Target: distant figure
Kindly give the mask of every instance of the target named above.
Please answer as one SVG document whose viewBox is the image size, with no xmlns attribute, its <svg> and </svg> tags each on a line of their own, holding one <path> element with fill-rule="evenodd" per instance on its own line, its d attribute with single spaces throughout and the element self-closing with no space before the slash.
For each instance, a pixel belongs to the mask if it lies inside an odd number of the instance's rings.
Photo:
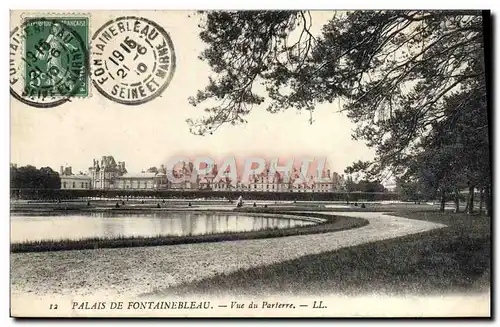
<svg viewBox="0 0 500 327">
<path fill-rule="evenodd" d="M 115 208 L 119 208 L 120 206 L 118 202 L 115 204 Z"/>
<path fill-rule="evenodd" d="M 363 202 L 361 205 L 361 208 L 366 208 L 365 204 Z"/>
<path fill-rule="evenodd" d="M 243 203 L 242 196 L 239 196 L 237 204 L 237 207 L 242 207 L 243 205 Z"/>
<path fill-rule="evenodd" d="M 61 203 L 61 201 L 62 200 L 58 199 L 58 203 Z"/>
<path fill-rule="evenodd" d="M 90 206 L 90 201 L 87 201 L 87 206 Z"/>
<path fill-rule="evenodd" d="M 266 204 L 265 203 L 264 208 L 267 208 L 269 206 Z"/>
<path fill-rule="evenodd" d="M 356 206 L 357 208 L 358 204 L 357 201 L 356 203 L 355 201 L 354 206 Z"/>
<path fill-rule="evenodd" d="M 157 207 L 157 208 L 161 208 L 160 204 L 158 202 Z"/>
<path fill-rule="evenodd" d="M 295 201 L 294 199 L 293 203 L 297 203 L 296 199 Z"/>
<path fill-rule="evenodd" d="M 165 199 L 164 198 L 162 202 L 165 203 Z"/>
<path fill-rule="evenodd" d="M 144 200 L 141 200 L 141 204 L 144 204 Z"/>
<path fill-rule="evenodd" d="M 122 205 L 125 205 L 125 203 L 122 199 Z"/>
<path fill-rule="evenodd" d="M 188 207 L 191 207 L 192 205 L 190 201 L 188 204 Z"/>
<path fill-rule="evenodd" d="M 254 207 L 256 207 L 256 203 L 254 201 L 253 206 Z"/>
</svg>

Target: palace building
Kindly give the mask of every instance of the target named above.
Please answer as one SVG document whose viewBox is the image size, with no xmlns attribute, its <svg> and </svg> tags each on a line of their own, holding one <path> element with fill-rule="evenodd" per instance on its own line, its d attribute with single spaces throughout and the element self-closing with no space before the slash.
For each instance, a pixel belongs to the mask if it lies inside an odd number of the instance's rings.
<svg viewBox="0 0 500 327">
<path fill-rule="evenodd" d="M 72 167 L 65 167 L 61 166 L 59 173 L 61 181 L 61 189 L 75 189 L 79 190 L 86 189 L 91 189 L 91 179 L 89 176 L 82 173 L 75 175 L 72 172 Z"/>
<path fill-rule="evenodd" d="M 181 162 L 171 169 L 171 178 L 168 178 L 166 166 L 161 165 L 159 169 L 154 167 L 140 173 L 128 173 L 124 161 L 117 161 L 111 156 L 104 156 L 99 160 L 94 158 L 92 166 L 88 168 L 88 174 L 80 173 L 74 176 L 71 167 L 60 167 L 61 189 L 117 189 L 140 190 L 163 189 L 186 190 L 242 191 L 273 192 L 333 192 L 343 190 L 343 176 L 336 173 L 331 174 L 330 170 L 325 171 L 320 181 L 311 176 L 306 178 L 302 173 L 296 169 L 290 175 L 276 171 L 273 175 L 267 165 L 262 173 L 251 175 L 248 182 L 244 183 L 239 180 L 232 180 L 228 176 L 215 181 L 218 172 L 217 165 L 211 166 L 207 175 L 199 176 L 192 163 Z"/>
</svg>

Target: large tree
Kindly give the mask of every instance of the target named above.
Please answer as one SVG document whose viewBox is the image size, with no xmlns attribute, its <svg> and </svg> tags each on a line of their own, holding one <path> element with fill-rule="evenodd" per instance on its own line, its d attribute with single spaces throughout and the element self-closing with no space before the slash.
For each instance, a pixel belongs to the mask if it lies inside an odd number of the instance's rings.
<svg viewBox="0 0 500 327">
<path fill-rule="evenodd" d="M 473 185 L 489 185 L 489 147 L 483 136 L 488 135 L 483 30 L 483 17 L 481 11 L 374 11 L 332 12 L 332 17 L 317 35 L 312 34 L 313 15 L 304 11 L 203 12 L 200 37 L 208 45 L 199 58 L 208 63 L 214 73 L 209 79 L 207 87 L 190 99 L 192 105 L 205 107 L 206 117 L 188 121 L 194 134 L 211 133 L 224 124 L 245 122 L 244 118 L 255 105 L 266 105 L 269 112 L 277 112 L 291 108 L 308 111 L 312 116 L 318 104 L 339 101 L 341 108 L 356 125 L 353 138 L 364 141 L 375 150 L 376 156 L 372 162 L 358 163 L 356 167 L 379 177 L 384 172 L 389 171 L 399 177 L 408 171 L 408 164 L 417 154 L 430 150 L 443 154 L 451 149 L 436 149 L 439 137 L 433 135 L 436 128 L 444 126 L 452 131 L 447 134 L 460 133 L 466 141 L 462 158 L 462 171 Z M 486 118 L 475 122 L 470 112 Z M 434 148 L 424 149 L 425 144 L 434 144 Z M 447 153 L 447 159 L 458 152 Z M 463 122 L 455 124 L 461 116 Z"/>
<path fill-rule="evenodd" d="M 410 106 L 414 115 L 416 110 L 423 114 L 425 110 L 439 110 L 434 104 L 441 101 L 446 94 L 470 79 L 483 80 L 479 86 L 484 91 L 484 70 L 482 47 L 482 21 L 481 12 L 445 11 L 364 11 L 332 13 L 332 19 L 324 26 L 321 34 L 315 37 L 311 33 L 312 18 L 308 12 L 280 11 L 249 11 L 227 12 L 214 11 L 206 13 L 202 22 L 200 37 L 208 46 L 199 57 L 208 63 L 215 74 L 209 81 L 209 85 L 190 100 L 195 105 L 207 102 L 209 115 L 206 119 L 190 122 L 203 133 L 224 123 L 240 122 L 253 105 L 264 103 L 264 97 L 253 92 L 257 83 L 265 85 L 269 100 L 268 109 L 274 111 L 291 107 L 314 110 L 315 104 L 342 98 L 349 103 L 345 108 L 351 117 L 357 122 L 368 121 L 379 124 L 399 118 Z M 424 113 L 436 119 L 436 112 Z"/>
<path fill-rule="evenodd" d="M 429 194 L 433 192 L 438 193 L 441 199 L 441 209 L 444 210 L 444 204 L 449 194 L 453 194 L 456 206 L 455 210 L 459 212 L 459 192 L 468 186 L 469 192 L 468 206 L 469 212 L 473 212 L 473 195 L 476 188 L 485 191 L 486 207 L 490 208 L 490 198 L 489 191 L 491 171 L 490 166 L 488 123 L 488 117 L 487 112 L 484 108 L 483 97 L 476 93 L 467 92 L 465 93 L 455 93 L 446 98 L 444 106 L 444 119 L 433 123 L 431 131 L 420 140 L 413 155 L 408 157 L 405 171 L 398 180 L 399 184 L 411 188 L 417 186 L 420 192 Z M 466 110 L 456 110 L 457 106 L 465 101 L 469 103 Z"/>
</svg>

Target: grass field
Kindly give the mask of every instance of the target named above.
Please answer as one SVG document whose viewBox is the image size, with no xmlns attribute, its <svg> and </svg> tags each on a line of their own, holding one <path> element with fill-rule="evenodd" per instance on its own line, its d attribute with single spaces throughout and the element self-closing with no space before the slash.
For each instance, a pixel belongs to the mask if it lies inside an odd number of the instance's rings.
<svg viewBox="0 0 500 327">
<path fill-rule="evenodd" d="M 482 292 L 490 288 L 491 243 L 490 218 L 483 216 L 471 216 L 464 214 L 429 212 L 399 211 L 396 215 L 403 217 L 447 224 L 449 227 L 404 237 L 376 242 L 330 252 L 302 257 L 298 259 L 276 264 L 240 271 L 227 275 L 219 275 L 209 279 L 168 289 L 167 293 L 174 295 L 216 294 L 220 295 L 235 294 L 255 296 L 262 296 L 279 294 L 304 295 L 338 294 L 349 295 L 376 293 L 389 294 L 441 294 L 445 292 Z"/>
</svg>

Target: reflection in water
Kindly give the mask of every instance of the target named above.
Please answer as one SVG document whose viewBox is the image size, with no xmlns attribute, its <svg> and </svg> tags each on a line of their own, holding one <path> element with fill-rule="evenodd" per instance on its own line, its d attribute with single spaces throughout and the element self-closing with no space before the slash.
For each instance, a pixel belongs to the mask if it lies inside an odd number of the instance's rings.
<svg viewBox="0 0 500 327">
<path fill-rule="evenodd" d="M 287 228 L 314 224 L 313 222 L 284 218 L 259 217 L 247 216 L 243 214 L 223 213 L 170 212 L 169 212 L 158 213 L 125 215 L 109 213 L 97 213 L 70 215 L 44 216 L 25 216 L 17 215 L 11 216 L 11 242 L 44 240 L 77 239 L 95 237 L 144 236 L 170 235 L 175 236 L 198 235 L 227 232 L 237 232 L 275 228 Z"/>
</svg>

